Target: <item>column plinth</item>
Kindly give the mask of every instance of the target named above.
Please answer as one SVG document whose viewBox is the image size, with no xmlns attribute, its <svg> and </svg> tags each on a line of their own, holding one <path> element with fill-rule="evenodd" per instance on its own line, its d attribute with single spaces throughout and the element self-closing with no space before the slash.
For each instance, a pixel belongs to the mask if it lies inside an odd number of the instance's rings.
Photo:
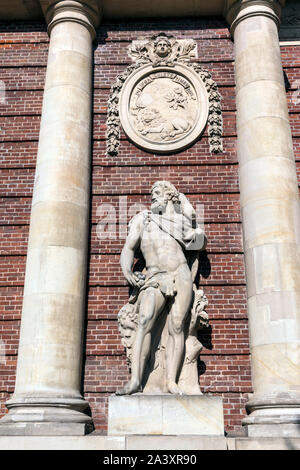
<svg viewBox="0 0 300 470">
<path fill-rule="evenodd" d="M 249 414 L 242 423 L 247 426 L 249 436 L 300 436 L 300 213 L 298 186 L 278 36 L 279 16 L 282 2 L 271 0 L 257 1 L 241 0 L 233 4 L 228 13 L 235 44 L 235 63 L 239 173 L 241 213 L 245 256 L 252 376 L 254 393 L 246 407 Z"/>
<path fill-rule="evenodd" d="M 0 434 L 37 434 L 52 435 L 83 434 L 93 429 L 92 420 L 85 412 L 89 406 L 80 393 L 81 384 L 87 262 L 87 248 L 88 244 L 91 118 L 92 68 L 92 43 L 95 33 L 97 14 L 87 3 L 66 0 L 53 3 L 49 8 L 46 16 L 49 22 L 50 42 L 43 104 L 30 224 L 24 292 L 15 391 L 7 406 L 9 413 L 0 421 Z"/>
</svg>

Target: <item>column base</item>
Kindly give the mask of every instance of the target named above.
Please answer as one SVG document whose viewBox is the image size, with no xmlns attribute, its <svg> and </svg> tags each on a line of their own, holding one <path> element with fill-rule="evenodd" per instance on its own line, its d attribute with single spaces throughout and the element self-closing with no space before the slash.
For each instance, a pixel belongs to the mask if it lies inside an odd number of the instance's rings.
<svg viewBox="0 0 300 470">
<path fill-rule="evenodd" d="M 37 398 L 32 397 L 28 398 L 16 399 L 9 400 L 6 404 L 10 412 L 0 420 L 0 435 L 22 435 L 43 436 L 68 435 L 81 436 L 89 433 L 94 430 L 92 418 L 83 412 L 88 408 L 88 403 L 81 398 Z"/>
<path fill-rule="evenodd" d="M 300 437 L 300 433 L 299 424 L 269 424 L 261 425 L 257 424 L 254 424 L 246 426 L 248 437 L 277 437 L 286 438 L 290 437 L 293 438 Z"/>
<path fill-rule="evenodd" d="M 300 398 L 298 394 L 290 393 L 286 392 L 275 395 L 255 396 L 247 403 L 246 408 L 249 414 L 243 421 L 243 424 L 246 428 L 249 437 L 300 437 Z"/>
<path fill-rule="evenodd" d="M 83 436 L 92 432 L 94 428 L 92 424 L 76 423 L 60 423 L 54 422 L 50 423 L 40 422 L 42 423 L 36 422 L 32 423 L 0 423 L 0 436 Z"/>
</svg>

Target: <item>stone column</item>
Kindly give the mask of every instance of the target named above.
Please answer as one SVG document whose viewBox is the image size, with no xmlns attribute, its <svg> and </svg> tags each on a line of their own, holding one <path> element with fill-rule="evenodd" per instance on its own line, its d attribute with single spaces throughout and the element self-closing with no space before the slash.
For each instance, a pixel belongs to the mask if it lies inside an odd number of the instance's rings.
<svg viewBox="0 0 300 470">
<path fill-rule="evenodd" d="M 91 6 L 91 1 L 66 1 L 51 1 L 46 14 L 49 26 L 50 43 L 44 95 L 30 225 L 21 327 L 15 393 L 7 403 L 9 412 L 1 421 L 0 434 L 39 434 L 50 435 L 83 434 L 92 430 L 92 419 L 84 412 L 89 404 L 80 396 L 82 358 L 88 235 L 90 163 L 92 64 L 92 43 L 100 13 Z"/>
<path fill-rule="evenodd" d="M 278 29 L 281 4 L 276 0 L 258 1 L 241 0 L 233 3 L 227 16 L 235 42 L 235 66 L 239 171 L 246 272 L 252 372 L 254 393 L 247 405 L 248 416 L 244 421 L 250 436 L 300 436 L 300 221 L 300 208 L 295 164 L 278 36 Z"/>
</svg>

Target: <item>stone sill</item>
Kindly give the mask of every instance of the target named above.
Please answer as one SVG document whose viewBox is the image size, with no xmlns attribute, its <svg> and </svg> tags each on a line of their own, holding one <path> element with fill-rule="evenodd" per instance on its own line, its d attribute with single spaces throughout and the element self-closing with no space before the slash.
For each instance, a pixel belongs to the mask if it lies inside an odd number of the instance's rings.
<svg viewBox="0 0 300 470">
<path fill-rule="evenodd" d="M 61 436 L 57 437 L 53 436 L 0 436 L 0 450 L 110 450 L 114 451 L 127 450 L 176 450 L 193 450 L 197 451 L 204 450 L 300 450 L 300 438 L 260 438 L 234 437 L 178 436 L 117 436 L 111 437 L 92 434 L 85 436 Z"/>
</svg>

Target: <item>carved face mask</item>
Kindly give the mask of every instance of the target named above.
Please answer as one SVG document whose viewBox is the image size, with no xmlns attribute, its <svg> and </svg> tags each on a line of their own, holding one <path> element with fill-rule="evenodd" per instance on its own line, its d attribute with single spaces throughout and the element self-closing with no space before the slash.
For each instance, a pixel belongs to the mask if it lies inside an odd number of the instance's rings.
<svg viewBox="0 0 300 470">
<path fill-rule="evenodd" d="M 165 40 L 161 40 L 155 44 L 155 53 L 160 57 L 165 57 L 169 55 L 171 48 L 170 44 Z"/>
</svg>

